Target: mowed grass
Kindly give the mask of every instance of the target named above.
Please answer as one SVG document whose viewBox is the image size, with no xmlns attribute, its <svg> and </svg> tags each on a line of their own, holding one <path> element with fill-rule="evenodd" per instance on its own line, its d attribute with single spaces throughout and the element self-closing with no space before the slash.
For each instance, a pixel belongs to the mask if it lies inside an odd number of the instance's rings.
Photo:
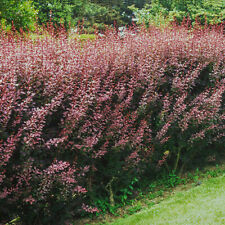
<svg viewBox="0 0 225 225">
<path fill-rule="evenodd" d="M 225 225 L 225 175 L 218 177 L 203 181 L 201 185 L 192 188 L 187 191 L 180 192 L 176 193 L 167 199 L 155 205 L 150 208 L 125 218 L 114 221 L 111 225 L 168 225 L 166 224 L 175 225 L 193 225 L 197 224 L 208 225 Z"/>
</svg>

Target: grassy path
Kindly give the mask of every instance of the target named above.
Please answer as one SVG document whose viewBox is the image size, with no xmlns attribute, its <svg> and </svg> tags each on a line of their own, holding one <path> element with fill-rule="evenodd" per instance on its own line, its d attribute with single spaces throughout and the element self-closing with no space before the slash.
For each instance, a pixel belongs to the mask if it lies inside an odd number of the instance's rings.
<svg viewBox="0 0 225 225">
<path fill-rule="evenodd" d="M 225 175 L 219 177 L 210 179 L 205 181 L 199 186 L 194 187 L 187 191 L 179 192 L 158 204 L 153 206 L 148 209 L 135 214 L 126 218 L 120 219 L 114 221 L 113 225 L 176 225 L 193 225 L 197 224 L 206 225 L 225 225 Z"/>
</svg>

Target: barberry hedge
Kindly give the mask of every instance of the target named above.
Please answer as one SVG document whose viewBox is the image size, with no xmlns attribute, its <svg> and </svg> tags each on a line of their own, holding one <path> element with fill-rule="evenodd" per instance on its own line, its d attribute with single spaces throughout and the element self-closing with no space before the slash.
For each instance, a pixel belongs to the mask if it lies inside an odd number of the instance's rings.
<svg viewBox="0 0 225 225">
<path fill-rule="evenodd" d="M 224 125 L 225 113 L 224 109 L 225 73 L 225 40 L 222 26 L 217 26 L 191 30 L 186 27 L 167 28 L 163 30 L 151 27 L 147 30 L 141 29 L 137 32 L 132 29 L 126 31 L 122 37 L 113 31 L 109 31 L 104 37 L 98 37 L 93 41 L 81 42 L 67 38 L 66 34 L 60 33 L 57 37 L 49 35 L 34 40 L 16 35 L 6 35 L 2 32 L 0 38 L 0 209 L 0 220 L 4 222 L 19 216 L 24 224 L 63 224 L 72 216 L 79 215 L 84 211 L 91 213 L 99 211 L 92 199 L 103 195 L 108 196 L 112 205 L 119 190 L 136 177 L 157 172 L 161 168 L 178 171 L 184 169 L 193 159 L 214 153 L 213 147 L 224 145 Z"/>
</svg>

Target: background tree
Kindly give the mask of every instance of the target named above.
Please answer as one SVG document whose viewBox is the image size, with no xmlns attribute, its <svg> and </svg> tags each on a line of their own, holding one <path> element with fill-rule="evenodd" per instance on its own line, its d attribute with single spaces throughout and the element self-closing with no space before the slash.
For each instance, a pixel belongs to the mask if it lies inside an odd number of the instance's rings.
<svg viewBox="0 0 225 225">
<path fill-rule="evenodd" d="M 14 26 L 18 29 L 22 27 L 23 28 L 32 30 L 36 27 L 35 26 L 37 11 L 34 6 L 32 1 L 30 0 L 0 0 L 0 21 L 2 26 L 6 29 L 10 29 L 13 21 Z"/>
<path fill-rule="evenodd" d="M 51 19 L 52 22 L 59 23 L 64 23 L 68 24 L 73 21 L 72 20 L 74 11 L 78 12 L 83 10 L 83 6 L 85 5 L 86 1 L 76 0 L 34 0 L 35 7 L 36 7 L 39 11 L 38 15 L 39 23 L 45 23 L 49 21 Z"/>
<path fill-rule="evenodd" d="M 136 17 L 140 23 L 144 22 L 147 24 L 151 23 L 156 24 L 160 24 L 164 23 L 166 24 L 176 19 L 180 24 L 184 17 L 189 17 L 194 26 L 196 18 L 197 18 L 201 24 L 205 24 L 205 20 L 210 24 L 218 24 L 222 23 L 225 19 L 225 0 L 220 1 L 216 0 L 197 0 L 199 1 L 193 0 L 152 0 L 150 4 L 145 4 L 144 8 L 140 9 L 134 5 L 131 7 L 129 7 L 134 13 Z"/>
<path fill-rule="evenodd" d="M 68 28 L 69 24 L 73 25 L 77 25 L 78 21 L 83 21 L 83 27 L 88 28 L 93 31 L 90 27 L 94 26 L 99 28 L 103 28 L 104 24 L 109 25 L 116 21 L 120 24 L 122 23 L 122 17 L 119 12 L 119 11 L 111 7 L 106 4 L 100 4 L 95 2 L 91 2 L 87 0 L 35 0 L 35 6 L 39 11 L 38 15 L 39 23 L 45 23 L 51 19 L 52 22 L 57 24 L 64 23 Z"/>
</svg>

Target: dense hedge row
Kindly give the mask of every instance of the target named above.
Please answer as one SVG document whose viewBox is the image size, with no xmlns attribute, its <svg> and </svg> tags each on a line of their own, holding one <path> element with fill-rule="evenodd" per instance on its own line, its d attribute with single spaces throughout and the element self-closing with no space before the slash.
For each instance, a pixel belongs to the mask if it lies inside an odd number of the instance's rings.
<svg viewBox="0 0 225 225">
<path fill-rule="evenodd" d="M 0 221 L 8 221 L 19 214 L 24 224 L 64 224 L 68 216 L 78 215 L 85 211 L 91 213 L 98 211 L 92 201 L 102 195 L 108 196 L 112 205 L 119 190 L 125 186 L 135 177 L 139 177 L 144 173 L 151 174 L 163 168 L 177 171 L 184 168 L 192 159 L 205 155 L 208 146 L 224 142 L 225 42 L 222 26 L 209 29 L 189 31 L 185 27 L 161 30 L 152 27 L 148 30 L 127 31 L 123 37 L 112 31 L 94 41 L 80 43 L 75 40 L 68 40 L 64 33 L 55 36 L 48 36 L 33 40 L 1 34 L 0 41 L 0 184 Z"/>
</svg>

